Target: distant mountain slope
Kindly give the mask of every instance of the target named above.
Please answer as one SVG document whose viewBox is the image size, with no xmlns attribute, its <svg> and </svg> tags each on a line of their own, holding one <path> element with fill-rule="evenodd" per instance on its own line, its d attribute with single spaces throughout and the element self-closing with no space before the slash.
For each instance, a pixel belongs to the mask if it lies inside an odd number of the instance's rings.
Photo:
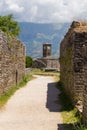
<svg viewBox="0 0 87 130">
<path fill-rule="evenodd" d="M 42 47 L 43 43 L 47 42 L 52 44 L 52 55 L 58 57 L 59 55 L 59 48 L 60 42 L 63 38 L 63 37 L 67 30 L 69 26 L 69 24 L 64 23 L 66 24 L 42 24 L 32 23 L 22 22 L 20 23 L 19 24 L 21 28 L 21 32 L 19 37 L 21 40 L 26 46 L 26 54 L 34 58 L 38 57 L 42 57 Z"/>
</svg>

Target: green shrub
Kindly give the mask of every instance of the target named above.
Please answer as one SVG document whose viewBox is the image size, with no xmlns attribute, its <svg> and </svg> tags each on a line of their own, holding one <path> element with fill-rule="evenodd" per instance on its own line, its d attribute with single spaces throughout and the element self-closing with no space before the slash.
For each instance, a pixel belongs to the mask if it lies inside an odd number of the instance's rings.
<svg viewBox="0 0 87 130">
<path fill-rule="evenodd" d="M 26 68 L 28 68 L 32 66 L 33 61 L 31 57 L 30 56 L 26 56 Z"/>
<path fill-rule="evenodd" d="M 83 124 L 79 123 L 79 124 L 74 125 L 74 129 L 72 130 L 87 130 L 87 126 L 86 128 Z"/>
<path fill-rule="evenodd" d="M 7 34 L 7 35 L 12 37 L 13 36 L 18 36 L 20 32 L 20 28 L 17 21 L 14 20 L 13 14 L 11 14 L 4 16 L 0 16 L 0 30 L 1 30 Z"/>
<path fill-rule="evenodd" d="M 56 86 L 60 91 L 59 97 L 61 105 L 62 105 L 62 109 L 61 109 L 63 120 L 64 125 L 65 123 L 64 130 L 81 130 L 79 129 L 75 129 L 74 124 L 78 123 L 80 120 L 79 116 L 77 114 L 78 111 L 77 110 L 73 105 L 70 98 L 69 99 L 69 95 L 67 95 L 65 90 L 63 86 L 63 84 L 60 80 L 56 85 Z M 84 128 L 83 130 L 85 130 Z"/>
</svg>

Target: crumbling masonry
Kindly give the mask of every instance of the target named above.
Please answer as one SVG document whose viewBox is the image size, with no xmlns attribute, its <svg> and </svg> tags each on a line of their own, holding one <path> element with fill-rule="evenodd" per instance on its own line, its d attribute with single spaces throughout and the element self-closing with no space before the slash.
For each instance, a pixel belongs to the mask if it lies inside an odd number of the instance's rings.
<svg viewBox="0 0 87 130">
<path fill-rule="evenodd" d="M 25 48 L 23 44 L 18 40 L 15 38 L 9 39 L 4 33 L 0 32 L 0 94 L 1 96 L 4 92 L 8 91 L 8 89 L 14 85 L 18 84 L 23 78 L 23 77 L 25 74 Z"/>
<path fill-rule="evenodd" d="M 69 30 L 65 36 L 62 42 L 61 41 L 60 50 L 60 62 L 61 80 L 62 82 L 66 92 L 70 97 L 73 103 L 76 104 L 79 100 L 82 101 L 83 107 L 83 120 L 87 125 L 87 22 L 80 22 L 76 21 L 78 22 L 73 22 Z"/>
</svg>

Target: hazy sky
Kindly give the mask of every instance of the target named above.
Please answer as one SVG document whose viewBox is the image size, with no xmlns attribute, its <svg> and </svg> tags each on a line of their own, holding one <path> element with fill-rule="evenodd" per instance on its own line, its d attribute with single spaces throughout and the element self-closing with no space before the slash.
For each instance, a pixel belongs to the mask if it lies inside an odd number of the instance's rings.
<svg viewBox="0 0 87 130">
<path fill-rule="evenodd" d="M 16 20 L 21 21 L 31 22 L 46 23 L 50 23 L 67 22 L 71 22 L 73 20 L 87 20 L 87 0 L 0 0 L 0 15 L 5 15 L 11 13 L 13 13 L 16 19 Z"/>
</svg>

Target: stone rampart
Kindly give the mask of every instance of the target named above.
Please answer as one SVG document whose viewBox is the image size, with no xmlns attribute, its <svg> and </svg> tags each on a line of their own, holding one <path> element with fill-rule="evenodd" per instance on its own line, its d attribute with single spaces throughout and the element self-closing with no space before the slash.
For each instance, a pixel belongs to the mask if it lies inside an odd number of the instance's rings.
<svg viewBox="0 0 87 130">
<path fill-rule="evenodd" d="M 76 21 L 78 22 L 73 22 L 69 30 L 65 36 L 62 42 L 61 41 L 60 50 L 60 62 L 61 80 L 62 82 L 66 92 L 70 97 L 74 105 L 75 104 L 80 100 L 81 102 L 82 100 L 83 110 L 83 122 L 87 124 L 87 22 L 80 22 Z"/>
<path fill-rule="evenodd" d="M 9 39 L 4 33 L 0 32 L 0 95 L 1 95 L 5 92 L 11 87 L 14 85 L 18 84 L 23 78 L 23 77 L 25 74 L 25 48 L 23 44 L 18 40 L 15 38 Z"/>
</svg>

